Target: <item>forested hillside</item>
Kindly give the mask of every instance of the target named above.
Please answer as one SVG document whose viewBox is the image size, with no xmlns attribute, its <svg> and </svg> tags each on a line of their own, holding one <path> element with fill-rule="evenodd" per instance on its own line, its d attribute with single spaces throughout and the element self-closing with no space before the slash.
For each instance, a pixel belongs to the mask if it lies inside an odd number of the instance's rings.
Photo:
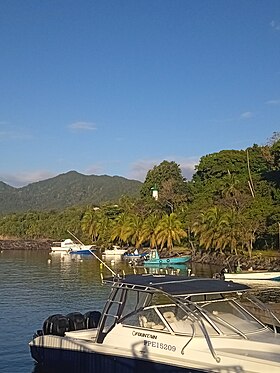
<svg viewBox="0 0 280 373">
<path fill-rule="evenodd" d="M 135 180 L 129 180 L 122 177 L 114 176 L 107 176 L 83 175 L 74 171 L 72 171 L 46 180 L 30 184 L 21 188 L 14 188 L 0 181 L 0 213 L 3 214 L 14 212 L 21 212 L 30 210 L 35 211 L 54 209 L 59 210 L 72 206 L 90 205 L 98 205 L 105 202 L 117 202 L 122 195 L 138 196 L 142 183 Z"/>
<path fill-rule="evenodd" d="M 23 188 L 26 203 L 36 196 L 37 205 L 28 205 L 33 211 L 7 215 L 0 218 L 0 235 L 5 237 L 38 238 L 65 238 L 68 230 L 88 242 L 93 242 L 102 248 L 112 244 L 156 247 L 172 251 L 173 245 L 179 245 L 195 253 L 209 251 L 235 255 L 244 254 L 251 257 L 256 250 L 268 250 L 280 251 L 280 136 L 278 133 L 273 142 L 264 146 L 254 145 L 244 150 L 225 150 L 202 157 L 191 180 L 185 180 L 179 165 L 174 162 L 164 161 L 147 172 L 144 183 L 131 184 L 131 189 L 125 189 L 126 179 L 104 177 L 111 182 L 106 188 L 115 197 L 114 202 L 98 203 L 105 191 L 105 186 L 86 183 L 90 178 L 75 173 L 65 174 L 53 179 Z M 68 199 L 77 206 L 60 211 L 35 211 L 44 201 L 46 205 L 56 207 L 68 204 Z M 152 191 L 155 187 L 158 191 L 158 199 L 153 198 Z M 7 195 L 12 196 L 15 190 L 8 188 Z M 122 197 L 117 201 L 117 190 Z M 90 194 L 97 198 L 86 199 Z M 2 190 L 7 188 L 0 184 Z M 89 201 L 82 205 L 81 201 Z"/>
</svg>

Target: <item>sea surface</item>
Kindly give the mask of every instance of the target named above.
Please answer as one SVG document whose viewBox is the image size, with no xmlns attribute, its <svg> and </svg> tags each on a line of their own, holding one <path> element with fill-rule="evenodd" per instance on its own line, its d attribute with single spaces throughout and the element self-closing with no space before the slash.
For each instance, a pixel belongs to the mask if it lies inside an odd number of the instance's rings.
<svg viewBox="0 0 280 373">
<path fill-rule="evenodd" d="M 5 250 L 0 253 L 0 373 L 51 373 L 37 366 L 31 357 L 28 344 L 37 329 L 41 329 L 44 321 L 48 316 L 58 313 L 65 314 L 76 311 L 84 313 L 88 311 L 101 310 L 108 296 L 110 288 L 101 283 L 101 272 L 105 277 L 111 275 L 107 268 L 92 256 L 50 254 L 44 250 L 35 251 L 15 250 Z M 136 271 L 143 274 L 143 268 L 133 268 L 124 260 L 105 261 L 116 273 L 132 273 Z M 198 276 L 211 276 L 218 271 L 217 267 L 189 264 L 189 269 Z M 266 285 L 260 285 L 257 289 L 260 293 L 273 292 L 273 294 L 280 294 L 280 283 Z M 180 274 L 187 274 L 188 267 L 180 269 Z M 150 269 L 149 271 L 158 272 L 158 269 Z"/>
</svg>

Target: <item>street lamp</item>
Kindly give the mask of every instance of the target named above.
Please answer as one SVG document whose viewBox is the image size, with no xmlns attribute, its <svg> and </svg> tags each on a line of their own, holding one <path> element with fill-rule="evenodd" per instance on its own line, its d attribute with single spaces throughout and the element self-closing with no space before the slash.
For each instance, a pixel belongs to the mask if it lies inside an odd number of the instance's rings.
<svg viewBox="0 0 280 373">
<path fill-rule="evenodd" d="M 151 188 L 152 192 L 152 196 L 157 202 L 158 198 L 158 190 L 156 186 L 156 185 Z"/>
</svg>

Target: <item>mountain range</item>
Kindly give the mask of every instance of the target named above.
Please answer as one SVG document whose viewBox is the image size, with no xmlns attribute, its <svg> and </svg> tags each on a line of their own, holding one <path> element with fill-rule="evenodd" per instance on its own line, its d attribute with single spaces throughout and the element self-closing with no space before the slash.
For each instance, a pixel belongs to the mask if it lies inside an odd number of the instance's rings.
<svg viewBox="0 0 280 373">
<path fill-rule="evenodd" d="M 101 176 L 93 175 L 84 175 L 75 171 L 71 171 L 49 179 L 33 183 L 20 188 L 15 188 L 0 181 L 0 214 L 4 214 L 16 212 L 47 210 L 54 209 L 58 210 L 73 206 L 84 205 L 99 205 L 106 202 L 117 202 L 121 196 L 125 195 L 132 196 L 139 196 L 142 183 L 136 180 L 130 180 L 123 177 L 102 175 Z"/>
</svg>

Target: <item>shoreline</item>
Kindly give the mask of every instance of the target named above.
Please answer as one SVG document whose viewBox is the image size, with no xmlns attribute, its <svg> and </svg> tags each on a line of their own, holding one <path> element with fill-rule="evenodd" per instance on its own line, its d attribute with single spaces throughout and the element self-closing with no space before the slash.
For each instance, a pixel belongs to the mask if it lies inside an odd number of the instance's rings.
<svg viewBox="0 0 280 373">
<path fill-rule="evenodd" d="M 243 270 L 245 270 L 251 267 L 256 270 L 263 270 L 280 271 L 280 257 L 267 257 L 259 255 L 253 256 L 250 258 L 240 255 L 227 255 L 223 253 L 215 252 L 196 252 L 195 254 L 191 254 L 192 258 L 192 262 L 196 263 L 226 267 L 230 269 L 236 268 L 238 264 L 240 265 Z M 50 250 L 53 240 L 49 239 L 0 239 L 0 251 L 9 250 Z"/>
<path fill-rule="evenodd" d="M 51 245 L 53 241 L 51 240 L 45 239 L 31 240 L 23 239 L 1 239 L 0 242 L 0 249 L 1 251 L 8 250 L 50 250 Z"/>
</svg>

